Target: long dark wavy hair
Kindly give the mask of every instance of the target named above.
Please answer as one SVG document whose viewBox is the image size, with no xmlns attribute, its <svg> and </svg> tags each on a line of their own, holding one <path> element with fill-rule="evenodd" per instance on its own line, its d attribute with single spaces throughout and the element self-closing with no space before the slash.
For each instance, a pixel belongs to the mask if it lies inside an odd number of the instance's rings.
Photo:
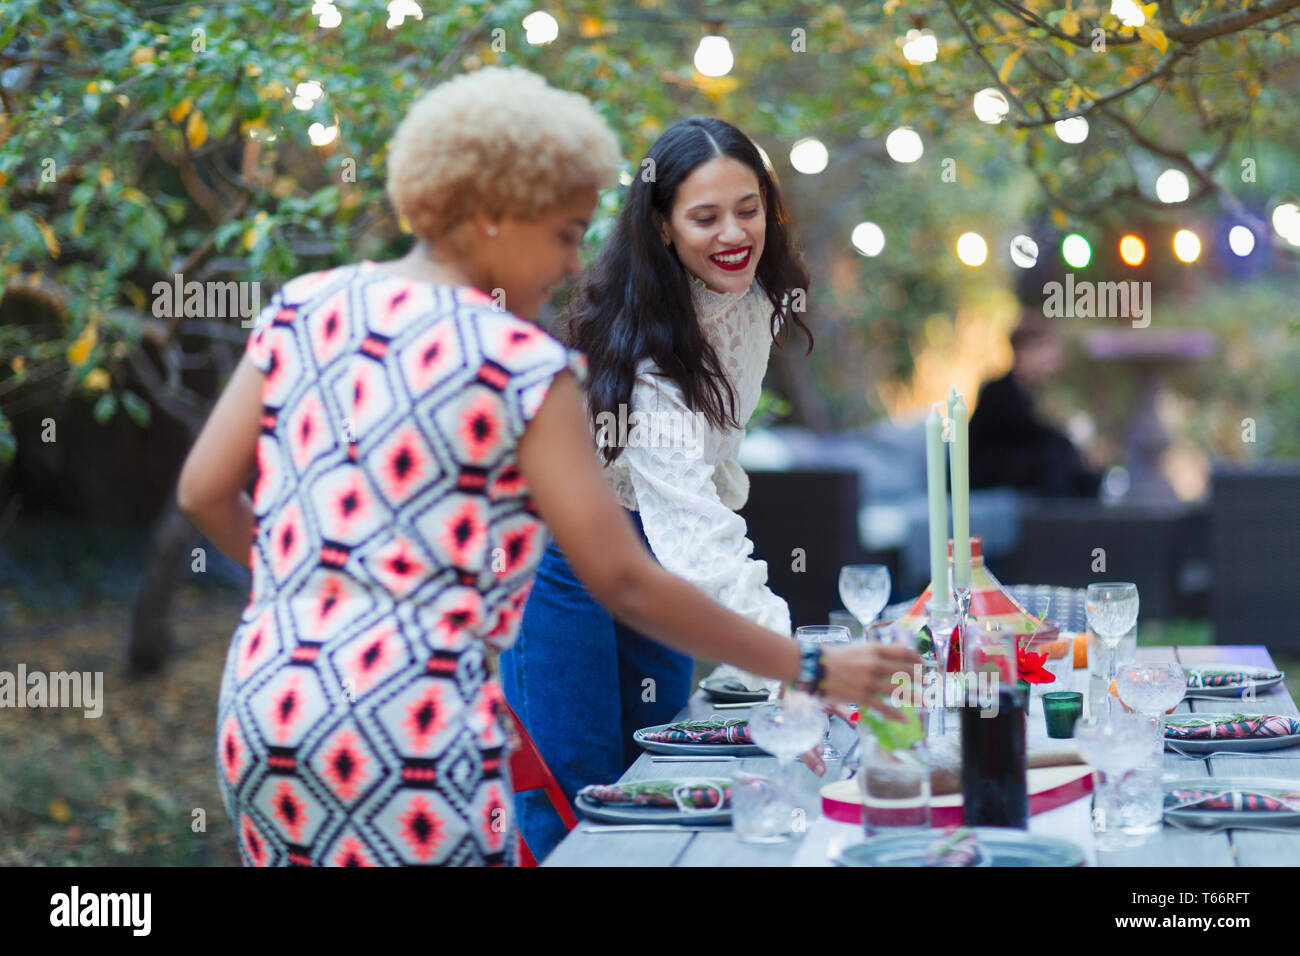
<svg viewBox="0 0 1300 956">
<path fill-rule="evenodd" d="M 718 156 L 729 156 L 747 165 L 756 175 L 765 209 L 765 242 L 755 276 L 772 305 L 771 332 L 774 344 L 783 345 L 792 323 L 807 337 L 810 352 L 813 336 L 793 307 L 796 289 L 806 294 L 810 278 L 793 243 L 790 220 L 775 177 L 750 139 L 735 127 L 714 117 L 691 117 L 673 125 L 661 135 L 648 152 L 654 176 L 635 175 L 615 227 L 570 300 L 562 332 L 569 345 L 585 353 L 588 361 L 587 400 L 594 429 L 601 412 L 617 413 L 620 404 L 630 404 L 638 362 L 649 358 L 663 375 L 679 386 L 690 410 L 702 413 L 713 428 L 738 427 L 735 390 L 698 322 L 688 275 L 674 248 L 664 245 L 660 224 L 669 221 L 679 185 L 700 165 Z M 601 450 L 607 463 L 616 460 L 622 447 L 608 445 Z"/>
</svg>

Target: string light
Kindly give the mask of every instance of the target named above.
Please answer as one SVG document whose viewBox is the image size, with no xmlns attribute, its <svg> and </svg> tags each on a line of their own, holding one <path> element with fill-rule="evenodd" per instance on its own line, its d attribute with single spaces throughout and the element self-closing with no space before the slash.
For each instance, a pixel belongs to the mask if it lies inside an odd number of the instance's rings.
<svg viewBox="0 0 1300 956">
<path fill-rule="evenodd" d="M 1020 234 L 1013 237 L 1009 245 L 1010 256 L 1013 264 L 1022 269 L 1029 269 L 1034 267 L 1037 263 L 1039 255 L 1039 247 L 1035 240 L 1025 234 Z"/>
<path fill-rule="evenodd" d="M 980 266 L 986 261 L 988 252 L 987 243 L 977 232 L 967 232 L 959 237 L 956 244 L 958 258 L 965 264 L 972 267 Z"/>
<path fill-rule="evenodd" d="M 1182 229 L 1176 232 L 1173 238 L 1173 248 L 1176 256 L 1184 262 L 1189 263 L 1195 262 L 1199 257 L 1201 250 L 1201 242 L 1198 236 L 1190 230 Z"/>
<path fill-rule="evenodd" d="M 986 88 L 977 92 L 974 97 L 973 106 L 976 117 L 982 122 L 992 125 L 1000 123 L 1009 111 L 1009 105 L 1005 96 L 1001 91 L 994 88 Z"/>
<path fill-rule="evenodd" d="M 388 5 L 388 20 L 385 26 L 391 30 L 399 28 L 408 16 L 418 20 L 423 20 L 422 10 L 414 0 L 393 0 Z"/>
<path fill-rule="evenodd" d="M 537 46 L 552 43 L 558 36 L 558 23 L 551 14 L 541 11 L 536 11 L 524 17 L 521 23 L 525 30 L 525 40 L 531 45 Z"/>
<path fill-rule="evenodd" d="M 902 54 L 909 63 L 916 65 L 934 61 L 937 57 L 937 41 L 933 32 L 928 29 L 917 30 L 911 28 L 904 37 L 895 42 L 902 48 Z"/>
<path fill-rule="evenodd" d="M 1271 217 L 1272 225 L 1279 236 L 1294 245 L 1300 245 L 1300 205 L 1294 202 L 1287 201 L 1281 203 L 1274 209 Z"/>
<path fill-rule="evenodd" d="M 720 35 L 712 34 L 702 37 L 694 56 L 694 64 L 697 71 L 708 77 L 721 77 L 730 72 L 734 64 L 734 58 L 727 37 Z"/>
<path fill-rule="evenodd" d="M 1059 139 L 1068 144 L 1078 144 L 1086 141 L 1089 131 L 1089 123 L 1083 116 L 1076 116 L 1056 121 L 1054 125 L 1055 132 Z"/>
<path fill-rule="evenodd" d="M 1253 251 L 1256 244 L 1255 236 L 1252 230 L 1242 225 L 1236 225 L 1231 228 L 1228 235 L 1228 241 L 1231 251 L 1239 257 L 1248 257 Z"/>
<path fill-rule="evenodd" d="M 852 243 L 859 253 L 868 257 L 876 257 L 883 251 L 886 240 L 883 230 L 874 222 L 864 221 L 856 226 L 852 231 L 851 238 Z"/>
<path fill-rule="evenodd" d="M 828 151 L 825 145 L 819 140 L 815 138 L 804 138 L 793 144 L 790 153 L 790 163 L 798 172 L 806 174 L 817 174 L 823 171 L 828 165 Z"/>
<path fill-rule="evenodd" d="M 1121 238 L 1119 245 L 1120 258 L 1128 265 L 1135 267 L 1141 265 L 1145 258 L 1146 251 L 1145 246 L 1141 239 L 1134 235 L 1129 234 Z"/>
<path fill-rule="evenodd" d="M 901 127 L 891 132 L 887 137 L 885 143 L 886 152 L 894 161 L 905 164 L 914 162 L 921 158 L 923 151 L 923 145 L 920 137 L 911 127 Z"/>
<path fill-rule="evenodd" d="M 1077 233 L 1072 233 L 1064 238 L 1062 242 L 1062 255 L 1065 261 L 1072 267 L 1078 269 L 1084 268 L 1090 263 L 1092 252 L 1091 247 L 1086 238 Z"/>
<path fill-rule="evenodd" d="M 1167 169 L 1156 179 L 1155 188 L 1157 198 L 1162 202 L 1169 204 L 1184 202 L 1188 199 L 1190 192 L 1188 177 L 1182 171 L 1175 169 Z"/>
<path fill-rule="evenodd" d="M 1136 28 L 1143 26 L 1146 22 L 1145 13 L 1135 0 L 1112 0 L 1110 13 L 1118 18 L 1123 26 L 1127 27 Z"/>
<path fill-rule="evenodd" d="M 317 121 L 311 125 L 308 130 L 309 139 L 314 146 L 322 146 L 327 145 L 337 137 L 339 130 L 337 124 L 327 127 Z"/>
</svg>

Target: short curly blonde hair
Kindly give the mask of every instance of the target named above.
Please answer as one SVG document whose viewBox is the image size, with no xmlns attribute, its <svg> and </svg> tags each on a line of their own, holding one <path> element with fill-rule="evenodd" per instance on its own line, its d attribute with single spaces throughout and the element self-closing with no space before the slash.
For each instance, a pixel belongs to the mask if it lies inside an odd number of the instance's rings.
<svg viewBox="0 0 1300 956">
<path fill-rule="evenodd" d="M 609 126 L 585 97 L 550 87 L 542 77 L 521 68 L 489 67 L 451 79 L 428 91 L 412 104 L 393 137 L 387 160 L 387 192 L 394 207 L 416 235 L 433 241 L 476 212 L 530 220 L 565 199 L 575 188 L 611 186 L 622 160 L 617 141 Z"/>
</svg>

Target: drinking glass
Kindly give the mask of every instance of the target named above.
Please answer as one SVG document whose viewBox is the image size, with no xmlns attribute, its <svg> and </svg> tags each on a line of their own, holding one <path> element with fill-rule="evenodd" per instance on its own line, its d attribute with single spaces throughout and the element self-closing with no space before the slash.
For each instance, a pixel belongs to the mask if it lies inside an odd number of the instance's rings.
<svg viewBox="0 0 1300 956">
<path fill-rule="evenodd" d="M 1107 676 L 1107 709 L 1113 712 L 1114 706 L 1109 695 L 1109 688 L 1116 678 L 1117 649 L 1122 638 L 1137 621 L 1139 609 L 1139 594 L 1135 584 L 1125 582 L 1092 584 L 1087 587 L 1085 598 L 1087 623 L 1103 642 L 1108 650 L 1110 660 Z"/>
<path fill-rule="evenodd" d="M 1154 779 L 1149 771 L 1151 744 L 1150 724 L 1141 716 L 1116 710 L 1078 723 L 1075 730 L 1075 738 L 1080 754 L 1096 771 L 1092 823 L 1099 850 L 1116 850 L 1140 845 L 1147 836 L 1159 829 L 1162 815 L 1160 778 L 1157 772 Z"/>
<path fill-rule="evenodd" d="M 1163 742 L 1166 712 L 1182 700 L 1186 692 L 1186 673 L 1176 661 L 1150 664 L 1126 664 L 1117 670 L 1117 689 L 1121 702 L 1149 719 L 1154 725 L 1157 741 Z"/>
<path fill-rule="evenodd" d="M 839 577 L 839 593 L 846 608 L 860 620 L 864 628 L 870 626 L 880 612 L 887 604 L 891 593 L 892 581 L 888 567 L 881 565 L 850 565 L 842 567 Z"/>
<path fill-rule="evenodd" d="M 791 834 L 797 802 L 797 791 L 788 775 L 774 772 L 766 760 L 739 760 L 731 775 L 731 805 L 733 832 L 741 842 L 763 844 L 786 842 Z"/>
<path fill-rule="evenodd" d="M 848 646 L 852 640 L 847 628 L 835 625 L 815 625 L 796 628 L 796 638 L 801 641 L 807 641 L 825 646 Z M 825 713 L 825 737 L 822 755 L 823 761 L 838 760 L 844 756 L 830 742 L 830 713 Z"/>
<path fill-rule="evenodd" d="M 890 742 L 881 740 L 871 729 L 860 725 L 862 761 L 857 777 L 863 804 L 863 824 L 867 837 L 879 834 L 908 832 L 912 830 L 929 831 L 931 811 L 931 771 L 924 737 L 904 746 L 889 746 Z M 923 724 L 919 733 L 924 734 Z"/>
<path fill-rule="evenodd" d="M 790 689 L 781 700 L 757 706 L 750 711 L 749 722 L 750 733 L 755 744 L 778 759 L 780 763 L 793 766 L 797 757 L 811 749 L 821 740 L 825 726 L 825 714 L 819 702 L 811 696 Z"/>
</svg>

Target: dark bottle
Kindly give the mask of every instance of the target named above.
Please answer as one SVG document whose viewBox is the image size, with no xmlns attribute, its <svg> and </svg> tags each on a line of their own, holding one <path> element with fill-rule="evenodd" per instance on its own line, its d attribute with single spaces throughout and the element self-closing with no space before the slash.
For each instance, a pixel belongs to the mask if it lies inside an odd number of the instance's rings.
<svg viewBox="0 0 1300 956">
<path fill-rule="evenodd" d="M 1025 704 L 1019 689 L 1002 685 L 997 693 L 997 716 L 980 716 L 985 713 L 971 699 L 961 708 L 963 817 L 964 826 L 985 826 L 1027 829 L 1029 812 L 1028 797 Z"/>
</svg>

